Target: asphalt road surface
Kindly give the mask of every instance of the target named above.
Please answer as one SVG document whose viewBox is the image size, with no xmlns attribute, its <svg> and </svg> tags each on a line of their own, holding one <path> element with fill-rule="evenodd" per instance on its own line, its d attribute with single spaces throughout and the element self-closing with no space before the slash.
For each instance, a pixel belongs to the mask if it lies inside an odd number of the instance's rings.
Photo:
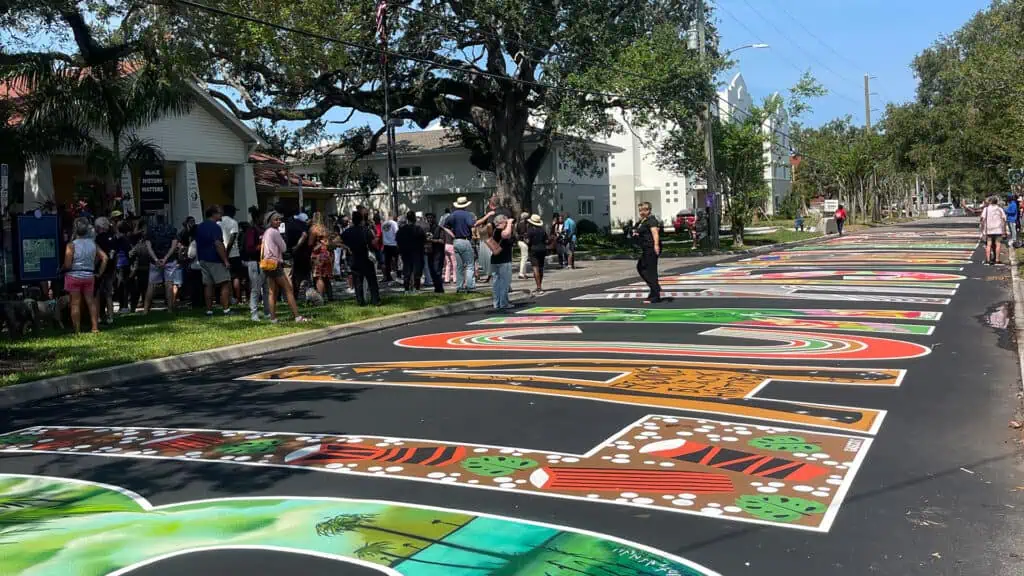
<svg viewBox="0 0 1024 576">
<path fill-rule="evenodd" d="M 644 306 L 645 289 L 630 281 L 550 294 L 508 314 L 465 314 L 198 371 L 25 406 L 0 417 L 0 574 L 269 574 L 538 575 L 1024 575 L 1024 479 L 1011 429 L 1018 378 L 1007 267 L 983 267 L 972 222 L 947 219 L 882 230 L 727 263 L 661 272 L 670 303 Z"/>
</svg>

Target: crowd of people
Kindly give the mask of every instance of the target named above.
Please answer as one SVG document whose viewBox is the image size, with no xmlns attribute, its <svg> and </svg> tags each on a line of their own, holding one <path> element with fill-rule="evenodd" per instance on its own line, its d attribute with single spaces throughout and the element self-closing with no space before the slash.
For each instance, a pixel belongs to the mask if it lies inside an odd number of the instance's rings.
<svg viewBox="0 0 1024 576">
<path fill-rule="evenodd" d="M 516 217 L 491 197 L 483 215 L 476 217 L 467 198 L 460 197 L 440 216 L 408 212 L 401 221 L 359 205 L 350 215 L 286 214 L 280 209 L 264 214 L 256 207 L 249 208 L 247 221 L 238 221 L 235 206 L 207 206 L 201 223 L 188 216 L 178 228 L 115 211 L 97 218 L 85 211 L 76 214 L 64 232 L 63 277 L 54 284 L 43 286 L 50 298 L 65 292 L 70 298 L 71 319 L 76 332 L 81 330 L 82 312 L 87 312 L 91 331 L 113 322 L 117 313 L 149 314 L 155 298 L 162 298 L 171 313 L 182 307 L 203 308 L 208 316 L 232 314 L 235 305 L 248 303 L 251 320 L 278 322 L 277 303 L 286 301 L 295 322 L 307 321 L 298 308 L 299 300 L 316 304 L 335 298 L 335 280 L 362 306 L 380 304 L 381 283 L 401 287 L 409 294 L 426 287 L 442 294 L 445 284 L 454 284 L 456 292 L 473 292 L 479 284 L 492 285 L 494 309 L 508 310 L 515 248 L 519 249 L 518 278 L 525 279 L 529 262 L 538 295 L 542 293 L 546 257 L 554 251 L 561 267 L 575 268 L 576 224 L 568 214 L 557 214 L 548 226 L 539 215 L 523 213 Z"/>
</svg>

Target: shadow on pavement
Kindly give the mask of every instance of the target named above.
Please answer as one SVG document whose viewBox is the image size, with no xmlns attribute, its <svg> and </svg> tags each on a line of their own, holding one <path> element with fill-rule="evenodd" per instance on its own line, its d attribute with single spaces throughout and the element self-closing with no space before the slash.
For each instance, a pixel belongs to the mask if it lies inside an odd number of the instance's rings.
<svg viewBox="0 0 1024 576">
<path fill-rule="evenodd" d="M 271 383 L 247 382 L 243 383 L 231 382 L 238 377 L 301 362 L 294 356 L 271 358 L 255 358 L 149 380 L 138 380 L 108 388 L 99 388 L 73 395 L 50 399 L 19 407 L 0 417 L 0 431 L 8 431 L 32 425 L 71 425 L 168 426 L 168 416 L 174 416 L 174 426 L 206 428 L 232 428 L 230 417 L 243 407 L 245 420 L 257 419 L 263 422 L 289 422 L 322 418 L 317 412 L 299 406 L 309 407 L 311 402 L 350 402 L 368 388 L 321 386 L 282 389 Z"/>
</svg>

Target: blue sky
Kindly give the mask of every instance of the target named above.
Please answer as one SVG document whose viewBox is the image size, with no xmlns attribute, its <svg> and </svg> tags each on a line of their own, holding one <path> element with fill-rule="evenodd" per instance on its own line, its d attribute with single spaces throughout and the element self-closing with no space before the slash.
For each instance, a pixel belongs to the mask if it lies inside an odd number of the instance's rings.
<svg viewBox="0 0 1024 576">
<path fill-rule="evenodd" d="M 988 6 L 989 0 L 713 0 L 721 36 L 720 48 L 725 50 L 752 43 L 768 43 L 770 49 L 738 51 L 732 59 L 739 61 L 736 70 L 742 72 L 755 102 L 774 91 L 784 91 L 798 80 L 801 70 L 809 68 L 830 91 L 831 95 L 813 102 L 814 112 L 801 119 L 807 125 L 815 126 L 850 113 L 857 124 L 864 123 L 864 100 L 863 79 L 865 72 L 878 78 L 871 80 L 872 102 L 872 121 L 878 118 L 887 101 L 902 102 L 914 99 L 916 81 L 909 66 L 914 56 L 944 34 L 952 33 L 979 11 Z"/>
<path fill-rule="evenodd" d="M 784 92 L 797 81 L 804 70 L 810 69 L 817 79 L 829 89 L 830 95 L 812 102 L 813 112 L 800 119 L 806 125 L 815 126 L 849 113 L 857 124 L 864 124 L 863 76 L 866 72 L 875 77 L 872 81 L 872 121 L 877 121 L 887 102 L 901 102 L 913 99 L 916 85 L 910 66 L 913 57 L 944 34 L 950 34 L 988 4 L 988 0 L 707 0 L 713 8 L 721 36 L 720 47 L 722 51 L 753 43 L 768 43 L 768 49 L 746 49 L 733 55 L 738 65 L 719 79 L 725 81 L 738 71 L 742 72 L 755 102 L 776 91 Z M 378 118 L 357 113 L 348 126 L 333 125 L 336 131 L 369 123 L 374 128 L 381 126 Z M 334 109 L 326 119 L 343 119 L 348 112 Z"/>
</svg>

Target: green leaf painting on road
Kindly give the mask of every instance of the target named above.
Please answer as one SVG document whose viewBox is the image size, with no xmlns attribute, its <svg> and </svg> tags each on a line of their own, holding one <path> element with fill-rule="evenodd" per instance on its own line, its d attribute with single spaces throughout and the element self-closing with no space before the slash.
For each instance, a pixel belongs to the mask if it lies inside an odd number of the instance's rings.
<svg viewBox="0 0 1024 576">
<path fill-rule="evenodd" d="M 225 454 L 234 455 L 243 455 L 264 454 L 274 452 L 283 441 L 279 439 L 267 438 L 262 438 L 258 439 L 254 439 L 219 447 L 217 451 Z"/>
<path fill-rule="evenodd" d="M 778 451 L 792 453 L 800 452 L 809 453 L 819 452 L 821 447 L 806 442 L 804 438 L 798 436 L 786 435 L 778 435 L 774 436 L 765 436 L 752 439 L 747 443 L 751 446 L 767 450 Z"/>
<path fill-rule="evenodd" d="M 460 465 L 469 472 L 483 476 L 493 477 L 504 476 L 511 474 L 517 471 L 536 467 L 539 464 L 534 460 L 526 458 L 508 456 L 482 456 L 468 458 Z"/>
<path fill-rule="evenodd" d="M 748 513 L 760 519 L 777 522 L 794 522 L 806 515 L 821 514 L 826 511 L 827 506 L 821 503 L 800 498 L 775 495 L 746 495 L 736 499 L 736 505 Z"/>
<path fill-rule="evenodd" d="M 658 573 L 691 576 L 716 576 L 713 572 L 682 559 L 622 541 L 560 527 L 460 511 L 378 501 L 317 497 L 245 497 L 202 500 L 154 507 L 141 496 L 113 486 L 52 477 L 0 474 L 0 573 L 65 576 L 96 576 L 128 572 L 134 567 L 167 557 L 204 549 L 259 548 L 310 555 L 379 568 L 383 573 L 413 576 L 478 576 L 485 574 L 509 576 L 551 573 L 560 565 L 574 565 L 589 573 L 642 576 L 657 567 Z"/>
</svg>

